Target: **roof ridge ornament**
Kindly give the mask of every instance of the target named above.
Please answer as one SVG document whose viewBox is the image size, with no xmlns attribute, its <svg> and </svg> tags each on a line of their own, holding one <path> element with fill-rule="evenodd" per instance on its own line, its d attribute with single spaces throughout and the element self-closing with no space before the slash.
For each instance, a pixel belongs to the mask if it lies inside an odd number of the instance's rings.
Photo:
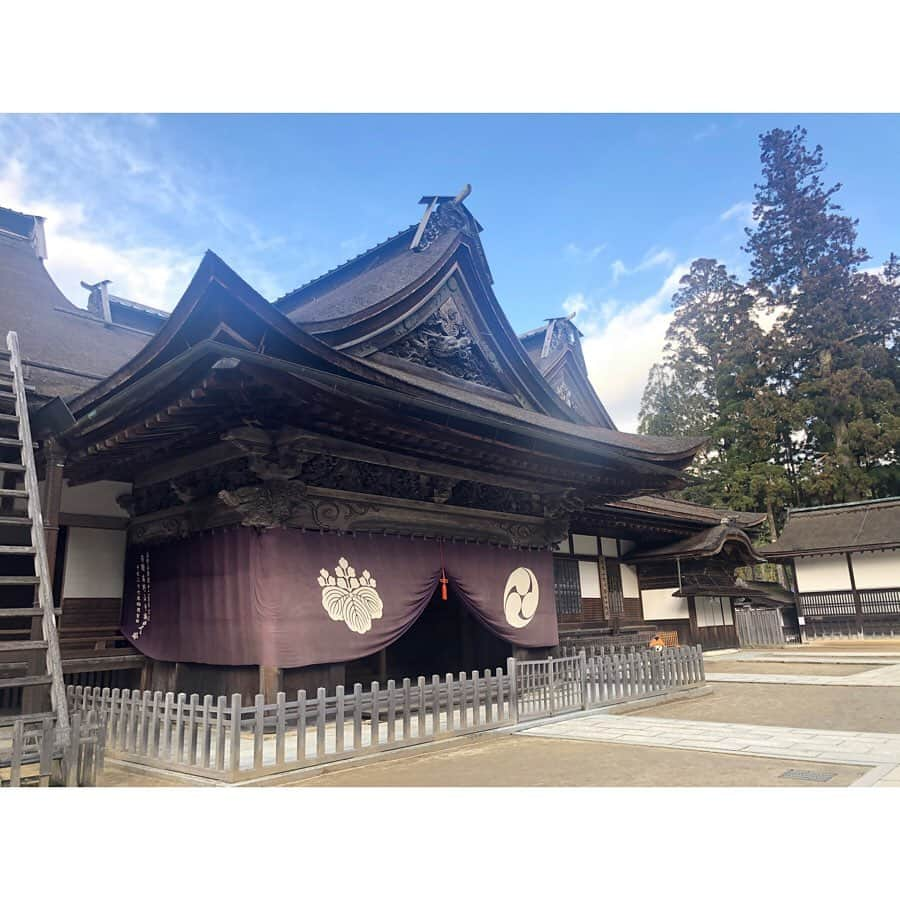
<svg viewBox="0 0 900 900">
<path fill-rule="evenodd" d="M 471 193 L 472 189 L 471 184 L 466 183 L 456 196 L 444 195 L 427 195 L 422 197 L 418 203 L 426 205 L 426 209 L 411 242 L 409 250 L 420 251 L 425 249 L 448 227 L 462 227 L 467 223 L 458 208 Z"/>
</svg>

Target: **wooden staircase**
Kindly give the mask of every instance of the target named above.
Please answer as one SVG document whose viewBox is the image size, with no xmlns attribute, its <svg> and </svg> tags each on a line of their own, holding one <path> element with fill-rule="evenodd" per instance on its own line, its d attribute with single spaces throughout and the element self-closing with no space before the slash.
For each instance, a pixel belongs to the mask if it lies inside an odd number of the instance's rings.
<svg viewBox="0 0 900 900">
<path fill-rule="evenodd" d="M 70 729 L 50 575 L 46 551 L 35 460 L 18 339 L 14 331 L 7 335 L 7 352 L 0 351 L 0 574 L 0 703 L 6 708 L 0 708 L 0 770 L 10 765 L 10 760 L 28 761 L 31 755 L 60 758 L 70 741 Z M 31 752 L 21 742 L 37 732 L 41 728 L 45 740 Z M 52 751 L 44 745 L 52 727 L 53 739 Z"/>
</svg>

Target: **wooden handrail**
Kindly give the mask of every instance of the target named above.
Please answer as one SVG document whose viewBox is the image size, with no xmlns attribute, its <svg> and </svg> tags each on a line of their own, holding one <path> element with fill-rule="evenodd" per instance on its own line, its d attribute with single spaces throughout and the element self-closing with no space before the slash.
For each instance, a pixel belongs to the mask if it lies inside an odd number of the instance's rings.
<svg viewBox="0 0 900 900">
<path fill-rule="evenodd" d="M 39 605 L 42 611 L 42 633 L 47 645 L 47 668 L 52 680 L 50 688 L 51 707 L 57 718 L 57 747 L 67 747 L 70 737 L 69 720 L 52 594 L 52 582 L 50 578 L 31 431 L 17 332 L 10 331 L 7 336 L 7 345 L 10 355 L 9 365 L 13 378 L 13 388 L 18 419 L 18 432 L 20 443 L 25 485 L 28 497 L 27 508 L 31 523 L 31 533 L 32 545 L 35 551 L 35 569 L 39 578 L 38 591 Z"/>
</svg>

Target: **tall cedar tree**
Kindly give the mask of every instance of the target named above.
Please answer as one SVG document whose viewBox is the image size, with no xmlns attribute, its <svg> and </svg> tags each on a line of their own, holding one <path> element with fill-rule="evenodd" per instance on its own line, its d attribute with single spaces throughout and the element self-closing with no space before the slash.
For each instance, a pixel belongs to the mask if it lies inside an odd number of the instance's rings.
<svg viewBox="0 0 900 900">
<path fill-rule="evenodd" d="M 774 309 L 779 309 L 780 348 L 767 374 L 786 402 L 783 410 L 793 429 L 792 447 L 785 449 L 794 470 L 796 501 L 819 504 L 900 494 L 900 358 L 897 338 L 900 333 L 900 268 L 893 254 L 879 274 L 859 270 L 870 257 L 857 243 L 856 220 L 844 215 L 834 198 L 842 185 L 826 186 L 821 177 L 826 168 L 821 147 L 807 148 L 805 129 L 789 130 L 775 129 L 761 136 L 762 183 L 757 185 L 753 212 L 755 227 L 747 229 L 746 251 L 750 253 L 751 287 Z"/>
<path fill-rule="evenodd" d="M 859 271 L 868 256 L 856 243 L 856 222 L 843 215 L 833 198 L 841 186 L 825 187 L 820 177 L 825 167 L 820 146 L 808 151 L 803 128 L 790 131 L 776 129 L 760 137 L 763 182 L 755 187 L 754 228 L 747 229 L 752 280 L 745 288 L 715 260 L 697 259 L 673 298 L 674 316 L 668 332 L 663 364 L 652 367 L 641 405 L 640 431 L 658 434 L 710 434 L 710 442 L 694 468 L 703 481 L 685 492 L 692 500 L 741 509 L 766 509 L 773 537 L 787 507 L 900 494 L 900 261 L 892 255 L 880 273 Z M 761 304 L 780 313 L 774 327 L 763 333 L 751 313 Z"/>
<path fill-rule="evenodd" d="M 785 474 L 772 457 L 769 419 L 763 416 L 761 422 L 747 420 L 747 407 L 766 386 L 761 364 L 766 338 L 752 314 L 757 299 L 714 259 L 696 259 L 673 298 L 674 315 L 667 332 L 663 364 L 652 369 L 641 405 L 640 430 L 645 433 L 668 434 L 709 434 L 710 441 L 698 457 L 693 471 L 702 481 L 686 490 L 686 496 L 699 502 L 740 509 L 767 508 L 773 532 L 776 509 L 782 505 L 787 489 Z"/>
</svg>

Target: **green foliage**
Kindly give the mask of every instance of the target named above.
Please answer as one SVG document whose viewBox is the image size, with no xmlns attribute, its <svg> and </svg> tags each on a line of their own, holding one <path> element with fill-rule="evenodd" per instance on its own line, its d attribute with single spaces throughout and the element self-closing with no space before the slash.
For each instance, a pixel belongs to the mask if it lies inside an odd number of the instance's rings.
<svg viewBox="0 0 900 900">
<path fill-rule="evenodd" d="M 841 185 L 826 186 L 821 177 L 825 169 L 821 147 L 808 148 L 804 129 L 770 131 L 760 137 L 763 180 L 756 187 L 753 228 L 747 228 L 751 280 L 744 286 L 713 259 L 696 259 L 673 298 L 674 317 L 667 334 L 664 362 L 652 368 L 641 406 L 640 431 L 655 434 L 709 434 L 709 445 L 696 461 L 695 472 L 703 481 L 685 491 L 690 500 L 740 509 L 766 509 L 772 532 L 780 524 L 787 506 L 838 502 L 900 494 L 900 260 L 892 254 L 879 273 L 859 269 L 870 257 L 857 243 L 857 221 L 844 215 L 835 199 Z M 766 333 L 753 313 L 766 308 L 779 313 L 774 327 Z"/>
</svg>

